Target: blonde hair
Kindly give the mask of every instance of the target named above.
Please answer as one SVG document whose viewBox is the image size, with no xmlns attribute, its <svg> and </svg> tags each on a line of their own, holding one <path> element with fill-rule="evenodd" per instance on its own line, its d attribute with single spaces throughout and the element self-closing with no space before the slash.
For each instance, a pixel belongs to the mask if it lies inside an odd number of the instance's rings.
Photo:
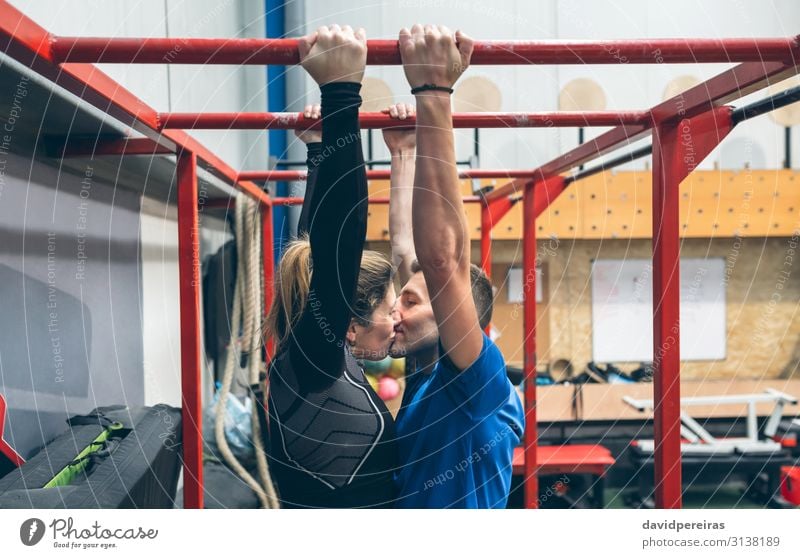
<svg viewBox="0 0 800 558">
<path fill-rule="evenodd" d="M 286 246 L 275 275 L 272 304 L 265 319 L 265 334 L 274 339 L 277 351 L 282 349 L 300 318 L 308 302 L 312 272 L 311 247 L 306 235 Z M 363 250 L 355 300 L 352 307 L 353 316 L 360 325 L 368 325 L 373 312 L 385 297 L 393 278 L 394 270 L 389 259 L 381 253 L 370 250 Z"/>
</svg>

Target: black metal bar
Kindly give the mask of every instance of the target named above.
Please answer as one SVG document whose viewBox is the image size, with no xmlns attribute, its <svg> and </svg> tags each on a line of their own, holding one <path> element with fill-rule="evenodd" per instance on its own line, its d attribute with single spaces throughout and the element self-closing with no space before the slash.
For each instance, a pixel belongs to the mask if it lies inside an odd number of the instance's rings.
<svg viewBox="0 0 800 558">
<path fill-rule="evenodd" d="M 731 114 L 732 123 L 735 125 L 747 119 L 756 117 L 796 102 L 800 101 L 800 86 L 798 86 L 761 100 L 733 110 Z M 644 147 L 568 177 L 565 180 L 565 186 L 573 182 L 586 178 L 628 162 L 644 157 L 652 153 L 652 145 Z M 791 150 L 790 130 L 787 126 L 786 137 L 785 168 L 791 168 Z M 579 129 L 579 142 L 582 138 L 582 129 Z"/>
<path fill-rule="evenodd" d="M 743 121 L 772 111 L 794 103 L 800 101 L 800 86 L 786 90 L 766 98 L 733 110 L 731 116 L 733 124 L 736 125 Z"/>
<path fill-rule="evenodd" d="M 652 152 L 652 145 L 648 145 L 626 154 L 608 161 L 599 165 L 577 173 L 565 178 L 564 186 L 566 186 L 574 182 L 594 175 L 613 168 L 622 164 L 633 161 L 651 154 Z"/>
<path fill-rule="evenodd" d="M 373 139 L 372 130 L 368 128 L 367 133 L 367 163 L 366 161 L 367 168 L 371 170 L 373 167 L 373 163 L 371 162 L 373 158 Z"/>
<path fill-rule="evenodd" d="M 581 128 L 578 128 L 578 144 L 581 145 L 585 142 L 585 132 L 583 127 L 579 127 Z M 584 166 L 582 163 L 578 168 L 579 172 L 584 170 Z"/>
<path fill-rule="evenodd" d="M 791 169 L 791 142 L 792 144 L 791 135 L 791 127 L 786 125 L 785 130 L 785 148 L 784 169 Z"/>
</svg>

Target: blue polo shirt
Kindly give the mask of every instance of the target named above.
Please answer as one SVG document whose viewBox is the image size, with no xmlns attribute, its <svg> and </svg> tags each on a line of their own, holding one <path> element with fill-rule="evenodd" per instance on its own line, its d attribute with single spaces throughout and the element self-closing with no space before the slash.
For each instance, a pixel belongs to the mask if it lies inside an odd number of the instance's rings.
<svg viewBox="0 0 800 558">
<path fill-rule="evenodd" d="M 402 406 L 395 421 L 400 466 L 395 477 L 399 490 L 397 508 L 505 508 L 511 484 L 513 451 L 520 441 L 524 431 L 524 410 L 517 394 L 507 377 L 504 358 L 495 344 L 485 334 L 479 358 L 468 368 L 459 372 L 446 357 L 439 359 L 429 376 L 417 372 L 408 378 Z"/>
</svg>

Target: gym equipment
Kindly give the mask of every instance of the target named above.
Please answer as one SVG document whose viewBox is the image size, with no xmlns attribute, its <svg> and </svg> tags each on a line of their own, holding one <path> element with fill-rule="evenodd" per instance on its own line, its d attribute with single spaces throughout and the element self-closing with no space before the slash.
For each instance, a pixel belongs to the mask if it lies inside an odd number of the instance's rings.
<svg viewBox="0 0 800 558">
<path fill-rule="evenodd" d="M 781 477 L 780 482 L 781 496 L 788 502 L 795 506 L 800 506 L 800 467 L 796 466 L 782 466 L 780 472 Z"/>
<path fill-rule="evenodd" d="M 497 210 L 491 222 L 496 224 L 521 194 L 523 206 L 523 277 L 536 276 L 536 219 L 575 179 L 563 174 L 647 135 L 653 136 L 653 299 L 662 302 L 653 310 L 654 351 L 661 355 L 654 365 L 655 421 L 663 437 L 655 447 L 654 459 L 663 473 L 656 486 L 656 505 L 666 508 L 681 507 L 681 483 L 676 464 L 681 461 L 679 422 L 680 345 L 669 340 L 680 332 L 680 278 L 674 272 L 680 249 L 678 184 L 722 141 L 736 124 L 748 116 L 725 104 L 797 74 L 800 49 L 795 36 L 781 38 L 604 40 L 580 41 L 476 41 L 471 64 L 588 64 L 739 63 L 706 81 L 645 111 L 645 120 L 620 125 L 478 198 L 479 202 Z M 175 38 L 81 38 L 53 36 L 7 2 L 0 2 L 0 33 L 7 56 L 124 124 L 144 136 L 133 151 L 147 155 L 170 153 L 177 154 L 178 231 L 181 314 L 181 354 L 185 464 L 185 507 L 203 507 L 201 435 L 197 428 L 202 413 L 199 309 L 198 159 L 204 162 L 203 168 L 261 203 L 263 270 L 266 285 L 273 280 L 272 198 L 260 188 L 183 131 L 164 130 L 158 112 L 89 63 L 228 64 L 293 64 L 299 62 L 298 39 L 179 39 L 181 51 L 175 51 Z M 537 445 L 536 382 L 526 381 L 525 505 L 536 508 L 538 492 L 534 457 Z M 530 380 L 536 378 L 536 296 L 526 296 L 523 304 L 524 344 L 524 375 Z M 400 64 L 397 40 L 368 41 L 368 64 Z M 125 154 L 131 142 L 109 137 L 109 144 L 93 140 L 90 153 Z M 550 126 L 585 125 L 585 121 L 611 115 L 584 114 L 553 117 Z M 648 147 L 584 172 L 593 172 L 647 153 Z M 637 117 L 634 112 L 616 113 L 616 124 Z M 81 157 L 81 145 L 69 145 L 65 152 Z M 747 114 L 757 114 L 778 108 L 774 102 Z M 680 129 L 690 130 L 690 138 L 680 137 Z M 491 227 L 482 227 L 481 234 L 489 238 Z M 264 289 L 265 304 L 269 302 L 269 289 Z M 687 144 L 692 147 L 691 157 L 686 157 Z"/>
<path fill-rule="evenodd" d="M 73 416 L 67 422 L 70 428 L 45 446 L 26 463 L 0 479 L 0 508 L 172 508 L 181 466 L 181 413 L 179 409 L 165 405 L 133 408 L 122 406 L 100 407 L 86 415 Z"/>
<path fill-rule="evenodd" d="M 235 221 L 235 228 L 237 243 L 237 268 L 231 322 L 231 343 L 228 349 L 222 383 L 217 395 L 220 401 L 227 401 L 230 396 L 230 390 L 236 369 L 240 365 L 247 368 L 252 406 L 252 438 L 259 479 L 254 478 L 235 456 L 229 445 L 225 432 L 226 406 L 217 405 L 214 429 L 217 446 L 224 459 L 235 473 L 255 492 L 264 508 L 279 508 L 278 497 L 270 475 L 265 451 L 266 443 L 264 436 L 267 431 L 266 413 L 264 408 L 266 399 L 262 385 L 266 380 L 266 373 L 261 371 L 261 329 L 263 293 L 261 270 L 261 223 L 256 202 L 241 193 L 237 198 Z"/>
<path fill-rule="evenodd" d="M 396 379 L 389 375 L 384 375 L 378 381 L 378 386 L 377 393 L 380 398 L 385 401 L 396 398 L 400 392 L 400 385 Z"/>
<path fill-rule="evenodd" d="M 791 455 L 782 448 L 781 444 L 773 440 L 782 417 L 783 409 L 786 404 L 797 404 L 797 398 L 770 388 L 759 394 L 691 397 L 680 398 L 681 407 L 708 405 L 747 405 L 748 410 L 746 418 L 747 434 L 744 438 L 716 438 L 682 408 L 680 409 L 681 461 L 683 478 L 698 482 L 708 478 L 715 482 L 733 475 L 743 475 L 749 479 L 748 493 L 759 501 L 774 507 L 783 507 L 784 503 L 777 493 L 781 467 L 792 463 Z M 633 441 L 631 448 L 631 458 L 635 468 L 639 489 L 638 498 L 632 501 L 644 507 L 654 507 L 652 500 L 655 440 L 642 439 Z M 759 436 L 756 408 L 757 403 L 775 403 L 774 407 Z M 653 400 L 637 400 L 625 395 L 622 400 L 639 411 L 653 410 Z"/>
<path fill-rule="evenodd" d="M 539 500 L 548 500 L 550 504 L 541 503 L 541 507 L 555 508 L 562 507 L 580 508 L 585 507 L 604 508 L 604 479 L 606 472 L 615 462 L 610 450 L 601 445 L 554 445 L 552 446 L 538 446 L 537 451 L 537 473 L 540 477 Z M 514 449 L 513 464 L 513 475 L 525 475 L 525 458 L 524 451 L 520 446 Z M 587 491 L 583 477 L 590 477 L 591 494 L 586 498 L 584 494 Z M 550 488 L 550 494 L 546 491 Z"/>
<path fill-rule="evenodd" d="M 397 358 L 393 359 L 390 367 L 389 374 L 396 379 L 405 376 L 406 360 L 403 356 L 403 358 Z"/>
<path fill-rule="evenodd" d="M 572 380 L 574 372 L 574 368 L 572 363 L 570 360 L 561 358 L 554 361 L 549 368 L 550 374 L 555 383 L 565 383 Z"/>
<path fill-rule="evenodd" d="M 0 479 L 9 470 L 21 466 L 26 461 L 18 454 L 14 448 L 9 445 L 4 438 L 4 433 L 6 417 L 6 403 L 4 397 L 0 393 Z"/>
<path fill-rule="evenodd" d="M 378 361 L 365 360 L 361 361 L 362 367 L 367 374 L 380 375 L 387 373 L 391 369 L 393 359 L 388 356 L 383 359 Z"/>
</svg>

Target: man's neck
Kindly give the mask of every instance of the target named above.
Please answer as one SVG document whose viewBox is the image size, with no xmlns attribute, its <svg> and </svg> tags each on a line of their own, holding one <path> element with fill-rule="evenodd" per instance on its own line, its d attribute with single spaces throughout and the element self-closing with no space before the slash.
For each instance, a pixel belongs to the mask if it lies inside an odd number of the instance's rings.
<svg viewBox="0 0 800 558">
<path fill-rule="evenodd" d="M 416 366 L 416 370 L 424 374 L 428 374 L 432 373 L 434 367 L 439 358 L 438 343 L 427 349 L 420 351 L 414 355 L 414 358 Z"/>
</svg>

